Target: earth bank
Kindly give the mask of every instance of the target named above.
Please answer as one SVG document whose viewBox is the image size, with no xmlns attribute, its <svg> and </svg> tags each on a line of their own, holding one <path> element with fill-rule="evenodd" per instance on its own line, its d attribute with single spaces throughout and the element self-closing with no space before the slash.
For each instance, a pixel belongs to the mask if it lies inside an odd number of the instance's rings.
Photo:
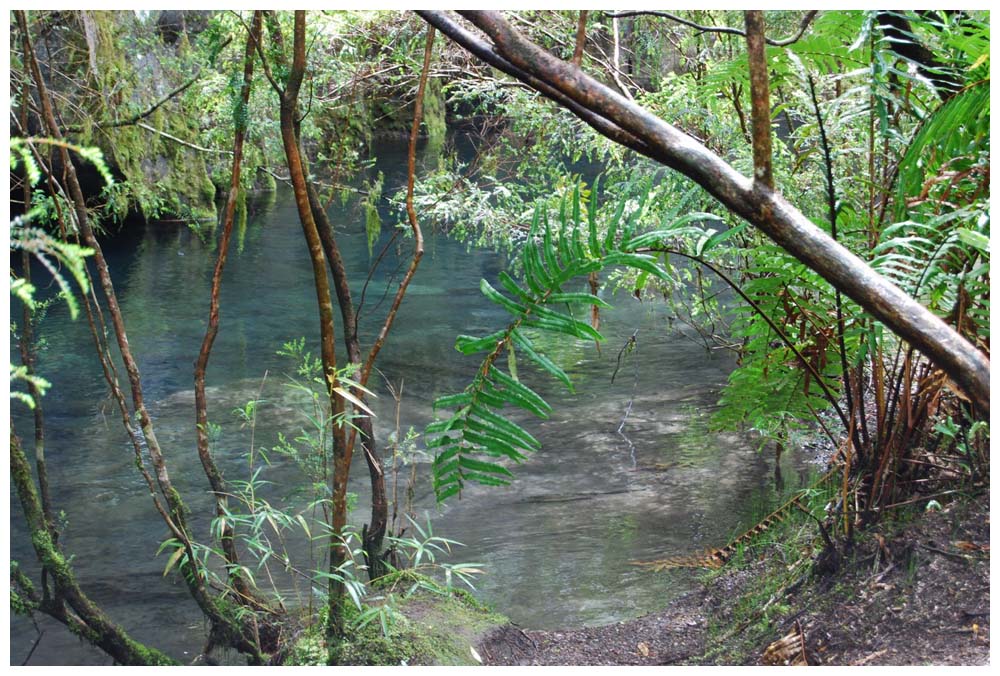
<svg viewBox="0 0 1000 676">
<path fill-rule="evenodd" d="M 857 536 L 852 551 L 842 552 L 838 569 L 818 575 L 812 564 L 820 550 L 813 545 L 816 528 L 784 528 L 781 540 L 746 549 L 721 571 L 702 576 L 703 588 L 674 601 L 664 611 L 612 625 L 552 631 L 526 631 L 511 625 L 496 628 L 477 648 L 485 663 L 500 665 L 750 665 L 795 663 L 802 660 L 811 665 L 989 665 L 989 496 L 985 494 L 949 504 L 939 511 L 910 511 Z"/>
</svg>

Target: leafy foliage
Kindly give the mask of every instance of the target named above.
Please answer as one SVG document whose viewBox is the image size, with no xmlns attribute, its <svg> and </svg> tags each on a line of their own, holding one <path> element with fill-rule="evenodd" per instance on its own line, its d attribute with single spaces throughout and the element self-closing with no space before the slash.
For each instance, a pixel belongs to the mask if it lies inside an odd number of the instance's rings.
<svg viewBox="0 0 1000 676">
<path fill-rule="evenodd" d="M 505 371 L 497 365 L 501 355 L 507 351 L 511 366 L 520 358 L 531 362 L 572 391 L 572 382 L 564 370 L 537 347 L 530 337 L 532 331 L 548 332 L 572 339 L 600 342 L 604 338 L 597 330 L 574 315 L 574 309 L 583 306 L 609 307 L 594 294 L 569 290 L 572 280 L 618 266 L 667 281 L 671 276 L 655 256 L 640 251 L 646 246 L 676 237 L 689 222 L 711 216 L 695 212 L 664 224 L 660 230 L 638 233 L 648 191 L 626 217 L 627 200 L 620 200 L 602 235 L 596 199 L 585 206 L 578 186 L 561 205 L 556 225 L 542 208 L 538 207 L 518 260 L 525 276 L 522 284 L 504 271 L 498 277 L 506 295 L 484 279 L 479 286 L 482 294 L 511 314 L 512 320 L 505 328 L 485 336 L 458 336 L 455 348 L 464 354 L 487 353 L 472 383 L 462 392 L 437 398 L 434 409 L 453 409 L 450 417 L 433 422 L 426 428 L 427 446 L 436 450 L 433 466 L 434 487 L 439 502 L 460 493 L 468 481 L 486 485 L 506 485 L 513 474 L 502 462 L 520 462 L 540 443 L 518 423 L 500 412 L 507 404 L 542 418 L 547 418 L 553 409 L 541 396 L 518 378 L 516 366 Z"/>
</svg>

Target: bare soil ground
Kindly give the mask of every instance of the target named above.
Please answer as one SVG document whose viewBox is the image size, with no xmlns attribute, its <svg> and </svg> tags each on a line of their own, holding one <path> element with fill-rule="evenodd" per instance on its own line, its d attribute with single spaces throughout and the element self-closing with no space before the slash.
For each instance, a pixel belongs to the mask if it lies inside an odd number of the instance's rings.
<svg viewBox="0 0 1000 676">
<path fill-rule="evenodd" d="M 681 665 L 782 663 L 782 657 L 764 657 L 769 645 L 791 634 L 798 649 L 785 654 L 789 660 L 801 657 L 803 647 L 807 663 L 819 665 L 988 665 L 990 660 L 989 497 L 985 494 L 859 534 L 853 552 L 845 552 L 837 571 L 818 575 L 812 573 L 778 584 L 787 569 L 787 562 L 761 551 L 759 560 L 707 577 L 702 589 L 675 600 L 664 611 L 609 626 L 551 631 L 525 631 L 509 625 L 493 632 L 478 646 L 485 663 L 500 665 Z"/>
</svg>

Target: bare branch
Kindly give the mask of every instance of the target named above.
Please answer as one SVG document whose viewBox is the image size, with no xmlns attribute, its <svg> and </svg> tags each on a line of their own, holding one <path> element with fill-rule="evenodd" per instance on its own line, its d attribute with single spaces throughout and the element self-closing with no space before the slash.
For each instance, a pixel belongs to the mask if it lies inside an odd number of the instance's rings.
<svg viewBox="0 0 1000 676">
<path fill-rule="evenodd" d="M 622 18 L 634 16 L 655 16 L 665 18 L 705 33 L 712 33 L 731 34 L 746 37 L 746 32 L 736 28 L 704 26 L 665 11 L 655 10 L 630 10 L 617 12 L 604 12 L 605 16 L 612 18 Z M 768 45 L 780 47 L 788 46 L 798 41 L 803 35 L 814 17 L 818 14 L 818 10 L 811 10 L 805 14 L 796 33 L 786 38 L 778 40 L 768 38 L 764 38 Z"/>
</svg>

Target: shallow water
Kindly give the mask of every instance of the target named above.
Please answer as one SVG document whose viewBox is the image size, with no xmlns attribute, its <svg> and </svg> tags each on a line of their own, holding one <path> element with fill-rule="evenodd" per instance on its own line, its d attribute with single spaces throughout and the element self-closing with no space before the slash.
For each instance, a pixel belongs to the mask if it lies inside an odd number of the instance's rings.
<svg viewBox="0 0 1000 676">
<path fill-rule="evenodd" d="M 559 344 L 552 352 L 577 385 L 575 395 L 522 365 L 521 377 L 550 401 L 556 411 L 548 421 L 522 421 L 544 446 L 514 471 L 518 478 L 507 488 L 470 487 L 461 498 L 438 508 L 429 492 L 426 461 L 418 464 L 417 510 L 421 523 L 430 515 L 436 534 L 465 543 L 449 560 L 484 563 L 487 574 L 477 581 L 477 595 L 525 628 L 546 628 L 617 621 L 655 610 L 693 586 L 690 570 L 653 574 L 629 565 L 632 560 L 687 553 L 723 543 L 776 499 L 771 454 L 761 455 L 740 435 L 708 432 L 708 420 L 733 362 L 725 352 L 707 352 L 701 344 L 669 326 L 666 309 L 622 294 L 610 298 L 616 309 L 602 313 L 603 348 L 581 341 Z M 132 634 L 180 659 L 192 659 L 204 644 L 205 628 L 199 612 L 178 580 L 162 575 L 167 556 L 153 556 L 166 533 L 133 466 L 133 453 L 106 392 L 84 320 L 70 322 L 64 307 L 56 307 L 42 325 L 47 344 L 39 369 L 53 384 L 45 401 L 48 461 L 57 506 L 67 514 L 63 540 L 84 589 Z M 292 437 L 306 424 L 287 385 L 291 362 L 274 354 L 283 342 L 319 332 L 309 262 L 290 193 L 282 190 L 250 220 L 244 250 L 229 257 L 222 294 L 222 324 L 208 371 L 210 418 L 223 428 L 215 451 L 228 479 L 245 478 L 250 433 L 230 411 L 262 393 L 254 446 L 272 448 L 280 431 Z M 175 482 L 190 506 L 198 536 L 208 540 L 208 496 L 194 447 L 192 368 L 204 331 L 215 248 L 178 224 L 150 224 L 106 244 L 131 342 L 143 375 L 146 397 Z M 377 365 L 387 380 L 402 388 L 400 428 L 421 430 L 432 419 L 431 402 L 437 396 L 462 390 L 479 363 L 454 351 L 455 335 L 490 333 L 503 325 L 506 316 L 477 291 L 480 277 L 494 281 L 506 258 L 434 235 L 428 238 L 427 252 Z M 362 314 L 363 343 L 368 345 L 407 263 L 411 244 L 403 237 L 393 245 L 370 281 Z M 354 205 L 334 206 L 330 212 L 357 295 L 370 266 L 361 215 Z M 39 619 L 44 633 L 29 663 L 107 663 L 108 659 L 55 624 Z M 300 510 L 308 501 L 302 475 L 290 460 L 272 454 L 267 498 L 288 500 Z M 12 617 L 10 661 L 19 665 L 34 645 L 37 633 L 29 621 Z M 394 426 L 394 403 L 383 382 L 374 382 L 377 436 L 382 444 Z M 11 493 L 11 556 L 29 568 L 34 558 Z M 353 520 L 360 526 L 367 515 L 368 480 L 362 458 L 356 458 L 351 488 L 360 498 Z M 388 188 L 402 181 L 403 148 L 388 147 L 379 155 Z M 637 329 L 638 345 L 611 382 L 620 348 Z M 30 440 L 30 422 L 17 403 L 12 412 L 21 437 Z M 808 470 L 791 456 L 784 469 L 791 486 Z M 305 543 L 290 546 L 294 555 L 308 558 Z M 288 580 L 277 580 L 292 599 L 297 591 Z"/>
</svg>

